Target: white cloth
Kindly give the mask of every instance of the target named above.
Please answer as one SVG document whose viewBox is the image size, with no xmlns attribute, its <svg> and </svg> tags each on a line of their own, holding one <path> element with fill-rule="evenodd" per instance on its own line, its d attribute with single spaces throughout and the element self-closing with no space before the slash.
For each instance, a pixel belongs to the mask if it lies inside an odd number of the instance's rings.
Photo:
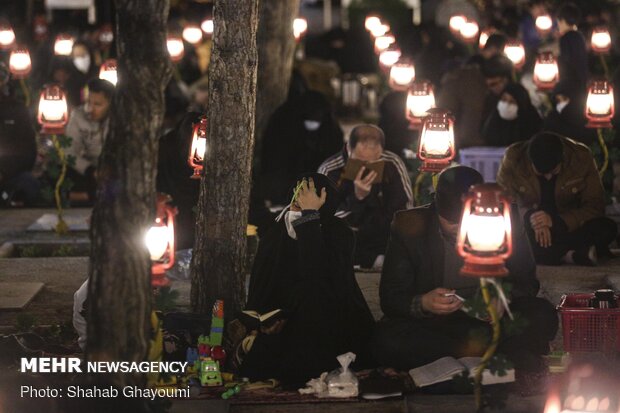
<svg viewBox="0 0 620 413">
<path fill-rule="evenodd" d="M 88 292 L 88 278 L 74 294 L 73 317 L 73 325 L 76 330 L 78 334 L 78 344 L 81 349 L 84 350 L 86 346 L 87 334 L 87 322 L 81 313 L 83 309 L 87 296 Z"/>
<path fill-rule="evenodd" d="M 288 235 L 292 238 L 292 239 L 297 240 L 296 232 L 294 226 L 293 227 L 293 222 L 298 219 L 302 216 L 302 212 L 300 211 L 289 211 L 291 210 L 287 211 L 284 217 L 286 227 Z"/>
</svg>

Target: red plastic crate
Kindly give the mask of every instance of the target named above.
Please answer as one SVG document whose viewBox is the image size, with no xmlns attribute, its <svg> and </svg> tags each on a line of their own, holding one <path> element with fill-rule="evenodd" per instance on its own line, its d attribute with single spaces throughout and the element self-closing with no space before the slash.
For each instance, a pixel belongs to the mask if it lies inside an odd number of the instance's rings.
<svg viewBox="0 0 620 413">
<path fill-rule="evenodd" d="M 563 295 L 558 309 L 561 315 L 564 351 L 575 352 L 600 352 L 608 354 L 620 351 L 620 308 L 602 309 L 589 307 L 589 300 L 593 298 L 595 294 L 569 294 Z M 620 296 L 617 300 L 619 308 L 620 306 Z"/>
</svg>

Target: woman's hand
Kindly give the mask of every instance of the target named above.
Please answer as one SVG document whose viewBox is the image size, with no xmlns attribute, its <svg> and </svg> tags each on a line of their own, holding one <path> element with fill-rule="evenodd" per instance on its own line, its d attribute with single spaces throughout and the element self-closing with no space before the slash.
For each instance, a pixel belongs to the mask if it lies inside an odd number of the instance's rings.
<svg viewBox="0 0 620 413">
<path fill-rule="evenodd" d="M 326 188 L 322 188 L 320 198 L 316 192 L 316 187 L 311 177 L 307 182 L 304 178 L 295 203 L 302 210 L 319 210 L 321 206 L 325 204 L 326 198 Z"/>
</svg>

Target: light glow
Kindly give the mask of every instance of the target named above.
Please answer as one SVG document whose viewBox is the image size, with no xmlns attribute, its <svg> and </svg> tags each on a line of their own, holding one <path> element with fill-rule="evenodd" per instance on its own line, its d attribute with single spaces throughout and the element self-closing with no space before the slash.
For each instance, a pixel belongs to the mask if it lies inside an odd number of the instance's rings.
<svg viewBox="0 0 620 413">
<path fill-rule="evenodd" d="M 184 28 L 183 33 L 183 39 L 189 43 L 194 45 L 200 43 L 203 34 L 201 28 L 196 25 L 189 25 Z"/>
<path fill-rule="evenodd" d="M 306 33 L 308 26 L 307 20 L 304 18 L 298 17 L 300 18 L 295 18 L 293 22 L 293 33 L 296 40 L 298 40 Z"/>
<path fill-rule="evenodd" d="M 211 19 L 205 19 L 201 24 L 201 29 L 204 33 L 208 35 L 212 35 L 214 31 L 214 21 Z"/>
<path fill-rule="evenodd" d="M 118 78 L 117 75 L 117 63 L 115 59 L 109 59 L 102 64 L 100 70 L 99 74 L 99 78 L 106 80 L 110 82 L 116 86 Z"/>
<path fill-rule="evenodd" d="M 150 257 L 152 261 L 157 261 L 161 260 L 164 256 L 168 248 L 170 236 L 170 232 L 167 226 L 158 225 L 150 228 L 147 232 L 145 236 L 145 244 L 149 251 Z"/>
<path fill-rule="evenodd" d="M 535 23 L 536 27 L 539 31 L 544 33 L 550 31 L 553 25 L 553 21 L 550 15 L 544 14 L 546 15 L 541 15 L 536 18 Z"/>
<path fill-rule="evenodd" d="M 66 35 L 61 34 L 56 37 L 54 45 L 54 51 L 55 55 L 62 56 L 70 56 L 72 52 L 73 47 L 75 40 L 72 36 Z"/>
<path fill-rule="evenodd" d="M 29 53 L 27 49 L 16 49 L 11 52 L 9 60 L 9 68 L 11 73 L 15 76 L 19 77 L 27 75 L 31 70 L 31 59 Z"/>
<path fill-rule="evenodd" d="M 184 47 L 183 42 L 180 38 L 176 37 L 168 37 L 167 42 L 167 46 L 168 52 L 172 61 L 175 62 L 182 60 L 184 53 Z"/>
<path fill-rule="evenodd" d="M 13 46 L 14 43 L 16 38 L 13 30 L 12 27 L 8 26 L 4 26 L 0 27 L 0 49 L 8 49 Z"/>
</svg>

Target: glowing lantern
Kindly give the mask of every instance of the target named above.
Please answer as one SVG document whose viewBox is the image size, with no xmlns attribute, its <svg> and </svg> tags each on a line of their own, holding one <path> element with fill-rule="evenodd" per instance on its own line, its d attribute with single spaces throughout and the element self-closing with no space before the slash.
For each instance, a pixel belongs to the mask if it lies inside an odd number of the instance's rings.
<svg viewBox="0 0 620 413">
<path fill-rule="evenodd" d="M 481 277 L 497 277 L 509 275 L 504 263 L 512 252 L 512 242 L 510 208 L 510 203 L 499 185 L 494 183 L 474 185 L 464 199 L 464 208 L 457 241 L 457 251 L 464 259 L 464 265 L 459 273 L 464 276 Z"/>
<path fill-rule="evenodd" d="M 452 33 L 456 35 L 460 34 L 460 31 L 463 25 L 467 22 L 467 18 L 463 15 L 454 15 L 450 17 L 449 22 L 449 27 Z"/>
<path fill-rule="evenodd" d="M 378 16 L 374 15 L 370 15 L 366 17 L 365 22 L 365 29 L 370 32 L 372 32 L 377 28 L 382 25 L 382 21 L 381 20 Z"/>
<path fill-rule="evenodd" d="M 114 59 L 108 59 L 101 65 L 99 75 L 99 79 L 103 79 L 108 81 L 116 86 L 117 82 L 117 61 Z"/>
<path fill-rule="evenodd" d="M 537 17 L 535 21 L 535 25 L 538 32 L 542 35 L 544 35 L 548 34 L 551 30 L 553 25 L 553 21 L 550 15 L 546 14 Z"/>
<path fill-rule="evenodd" d="M 101 28 L 99 32 L 98 40 L 103 46 L 107 46 L 111 44 L 114 39 L 114 35 L 111 24 L 104 24 Z"/>
<path fill-rule="evenodd" d="M 200 118 L 200 122 L 194 125 L 193 128 L 188 163 L 190 167 L 194 168 L 194 172 L 191 178 L 194 179 L 200 179 L 203 169 L 203 162 L 206 151 L 206 147 L 207 143 L 206 139 L 207 129 L 207 120 L 204 116 Z"/>
<path fill-rule="evenodd" d="M 613 92 L 613 88 L 611 84 L 604 80 L 592 81 L 589 89 L 586 104 L 585 115 L 588 120 L 586 127 L 591 128 L 611 128 L 612 126 L 611 121 L 615 113 L 614 97 Z"/>
<path fill-rule="evenodd" d="M 464 42 L 469 43 L 475 43 L 479 32 L 479 26 L 477 22 L 468 20 L 462 25 L 459 31 L 460 35 Z"/>
<path fill-rule="evenodd" d="M 9 60 L 9 69 L 12 75 L 16 79 L 21 79 L 26 77 L 30 73 L 31 69 L 31 60 L 28 49 L 24 48 L 16 48 L 11 52 Z"/>
<path fill-rule="evenodd" d="M 308 26 L 307 20 L 304 18 L 295 18 L 293 22 L 293 33 L 296 40 L 299 41 L 304 34 L 306 33 Z"/>
<path fill-rule="evenodd" d="M 180 37 L 170 36 L 167 39 L 167 48 L 172 62 L 177 62 L 181 61 L 184 55 L 184 47 L 182 39 Z"/>
<path fill-rule="evenodd" d="M 486 29 L 488 30 L 484 30 L 480 33 L 479 40 L 479 44 L 478 42 L 479 48 L 480 49 L 484 49 L 488 39 L 493 32 L 492 30 Z"/>
<path fill-rule="evenodd" d="M 184 28 L 182 35 L 184 40 L 191 44 L 199 44 L 202 39 L 202 32 L 201 28 L 196 25 L 189 25 Z"/>
<path fill-rule="evenodd" d="M 399 60 L 401 56 L 401 52 L 399 48 L 394 44 L 393 44 L 379 54 L 379 61 L 381 66 L 386 70 L 387 70 Z"/>
<path fill-rule="evenodd" d="M 10 25 L 0 25 L 0 50 L 5 50 L 9 49 L 14 45 L 16 37 L 12 28 Z"/>
<path fill-rule="evenodd" d="M 410 128 L 414 129 L 418 129 L 421 127 L 423 119 L 427 116 L 427 113 L 430 109 L 435 107 L 435 99 L 432 84 L 426 81 L 414 81 L 409 88 L 406 103 L 406 116 L 410 123 Z"/>
<path fill-rule="evenodd" d="M 611 48 L 611 37 L 609 32 L 607 28 L 603 27 L 599 27 L 594 29 L 592 33 L 591 40 L 591 47 L 593 52 L 599 54 L 603 54 L 609 52 Z"/>
<path fill-rule="evenodd" d="M 152 278 L 151 282 L 153 286 L 164 286 L 170 282 L 165 275 L 165 271 L 169 269 L 174 265 L 175 251 L 174 216 L 178 213 L 177 209 L 169 204 L 172 199 L 168 194 L 157 194 L 156 216 L 154 225 L 146 232 L 145 239 L 145 243 L 149 252 L 152 263 L 151 270 Z"/>
<path fill-rule="evenodd" d="M 375 53 L 379 54 L 383 51 L 387 49 L 390 45 L 394 44 L 396 40 L 395 38 L 392 34 L 388 33 L 387 34 L 375 38 L 374 47 Z"/>
<path fill-rule="evenodd" d="M 41 132 L 45 134 L 60 134 L 64 133 L 65 126 L 68 120 L 68 108 L 64 91 L 58 84 L 51 84 L 45 86 L 41 93 L 38 111 L 38 121 L 42 126 Z"/>
<path fill-rule="evenodd" d="M 72 36 L 65 34 L 59 34 L 55 40 L 54 47 L 54 51 L 55 55 L 64 56 L 70 56 L 72 52 L 73 46 L 75 40 Z"/>
<path fill-rule="evenodd" d="M 374 27 L 371 31 L 371 35 L 375 38 L 384 35 L 390 31 L 390 26 L 386 24 L 381 24 L 379 25 Z"/>
<path fill-rule="evenodd" d="M 551 52 L 544 52 L 539 54 L 535 64 L 533 75 L 533 80 L 539 90 L 544 91 L 552 90 L 559 80 L 559 74 L 558 65 L 555 58 Z"/>
<path fill-rule="evenodd" d="M 395 90 L 407 90 L 410 84 L 415 78 L 415 68 L 413 64 L 414 63 L 407 59 L 401 59 L 390 68 L 389 83 L 391 88 Z"/>
<path fill-rule="evenodd" d="M 439 172 L 449 166 L 456 153 L 454 143 L 454 120 L 450 112 L 443 109 L 433 108 L 428 110 L 428 116 L 424 119 L 422 131 L 420 135 L 418 151 L 418 157 L 423 163 L 418 170 L 425 172 Z"/>
<path fill-rule="evenodd" d="M 207 36 L 211 36 L 213 34 L 214 30 L 214 21 L 209 18 L 204 19 L 201 24 L 201 29 Z"/>
<path fill-rule="evenodd" d="M 504 51 L 505 55 L 512 61 L 515 68 L 520 70 L 524 66 L 525 62 L 525 50 L 523 44 L 517 40 L 513 40 L 508 42 L 505 46 Z"/>
</svg>

